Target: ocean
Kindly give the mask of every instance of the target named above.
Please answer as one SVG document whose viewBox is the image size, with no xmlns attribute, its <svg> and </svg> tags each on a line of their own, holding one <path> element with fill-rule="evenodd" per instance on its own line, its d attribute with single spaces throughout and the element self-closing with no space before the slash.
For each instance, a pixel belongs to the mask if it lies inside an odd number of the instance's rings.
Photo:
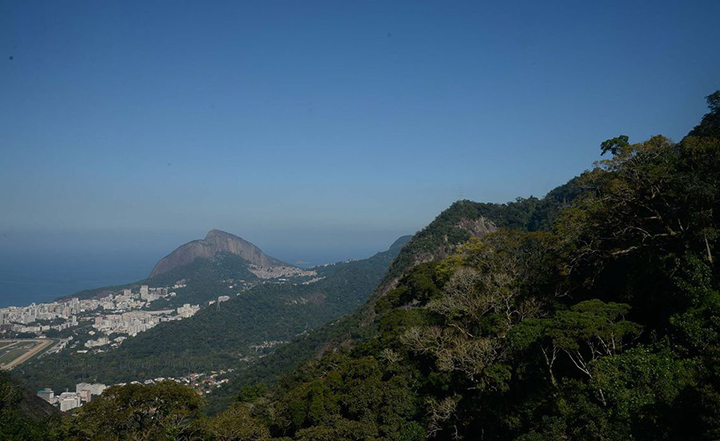
<svg viewBox="0 0 720 441">
<path fill-rule="evenodd" d="M 35 303 L 49 302 L 59 297 L 66 296 L 82 290 L 130 283 L 146 278 L 157 261 L 178 246 L 198 235 L 174 233 L 160 234 L 98 234 L 25 233 L 21 234 L 0 234 L 0 307 L 15 306 L 25 306 Z M 351 247 L 344 246 L 329 240 L 311 242 L 312 246 L 297 244 L 290 246 L 280 243 L 262 248 L 270 255 L 283 261 L 305 267 L 341 261 L 351 258 L 359 259 L 369 257 L 388 248 L 392 240 L 375 245 L 365 243 Z"/>
<path fill-rule="evenodd" d="M 0 307 L 15 306 L 25 306 L 35 303 L 49 302 L 59 297 L 75 293 L 81 290 L 134 282 L 146 278 L 155 262 L 157 256 L 117 256 L 79 255 L 63 256 L 25 255 L 23 256 L 0 256 Z"/>
</svg>

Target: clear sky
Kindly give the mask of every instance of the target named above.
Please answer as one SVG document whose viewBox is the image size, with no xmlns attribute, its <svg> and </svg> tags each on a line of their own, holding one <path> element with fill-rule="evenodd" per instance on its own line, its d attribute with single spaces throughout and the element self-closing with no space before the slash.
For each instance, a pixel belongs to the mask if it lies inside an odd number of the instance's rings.
<svg viewBox="0 0 720 441">
<path fill-rule="evenodd" d="M 519 2 L 403 1 L 26 1 L 0 0 L 0 245 L 8 256 L 21 248 L 51 250 L 62 260 L 64 249 L 80 254 L 135 253 L 150 262 L 214 227 L 240 235 L 283 260 L 328 260 L 362 256 L 386 248 L 397 236 L 417 231 L 458 198 L 497 202 L 544 193 L 592 165 L 602 140 L 624 133 L 637 142 L 658 132 L 679 140 L 705 113 L 704 96 L 720 87 L 720 1 Z"/>
</svg>

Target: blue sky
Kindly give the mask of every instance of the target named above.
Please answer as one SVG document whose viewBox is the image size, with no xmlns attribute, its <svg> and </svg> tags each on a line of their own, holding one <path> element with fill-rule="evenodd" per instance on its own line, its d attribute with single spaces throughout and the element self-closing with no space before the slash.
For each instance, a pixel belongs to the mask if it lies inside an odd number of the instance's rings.
<svg viewBox="0 0 720 441">
<path fill-rule="evenodd" d="M 285 260 L 325 260 L 363 256 L 386 247 L 397 236 L 417 231 L 458 198 L 497 202 L 544 193 L 592 165 L 602 140 L 624 133 L 637 142 L 659 132 L 679 140 L 705 113 L 704 96 L 720 87 L 720 40 L 716 29 L 720 1 L 519 2 L 379 1 L 166 2 L 0 1 L 0 221 L 0 246 L 9 254 L 23 248 L 141 254 L 149 262 L 214 227 L 231 231 Z"/>
</svg>

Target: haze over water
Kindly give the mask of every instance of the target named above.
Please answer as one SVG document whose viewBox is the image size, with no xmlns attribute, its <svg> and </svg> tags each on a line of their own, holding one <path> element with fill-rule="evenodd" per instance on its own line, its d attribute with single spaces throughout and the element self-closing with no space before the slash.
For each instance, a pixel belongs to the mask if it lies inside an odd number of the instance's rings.
<svg viewBox="0 0 720 441">
<path fill-rule="evenodd" d="M 152 265 L 150 259 L 131 256 L 106 256 L 99 260 L 90 256 L 75 256 L 69 259 L 45 258 L 39 255 L 19 257 L 0 256 L 0 307 L 11 306 L 24 306 L 34 302 L 39 303 L 49 302 L 58 297 L 68 295 L 86 289 L 132 282 L 146 277 L 148 264 Z"/>
<path fill-rule="evenodd" d="M 661 133 L 678 141 L 707 110 L 701 97 L 717 88 L 720 66 L 714 56 L 718 2 L 530 2 L 522 3 L 440 2 L 212 2 L 58 2 L 0 1 L 0 257 L 0 306 L 46 300 L 87 288 L 134 281 L 146 276 L 157 259 L 214 227 L 241 236 L 274 257 L 292 263 L 316 264 L 366 257 L 386 248 L 399 236 L 416 232 L 457 199 L 502 203 L 519 196 L 540 196 L 583 171 L 598 155 L 599 142 L 624 132 L 634 142 Z"/>
<path fill-rule="evenodd" d="M 179 246 L 187 242 L 204 237 L 205 232 L 167 233 L 163 234 L 129 233 L 101 234 L 95 233 L 4 234 L 0 239 L 0 307 L 26 305 L 45 302 L 83 290 L 135 282 L 147 277 L 156 262 Z M 297 241 L 313 239 L 316 246 L 310 247 L 291 240 L 273 240 L 273 235 L 257 232 L 251 236 L 244 235 L 241 231 L 228 230 L 228 232 L 243 236 L 272 256 L 289 263 L 304 267 L 336 262 L 348 259 L 362 259 L 388 248 L 402 234 L 391 231 L 366 233 L 367 238 L 365 246 L 348 244 L 346 235 L 330 231 L 299 234 Z"/>
</svg>

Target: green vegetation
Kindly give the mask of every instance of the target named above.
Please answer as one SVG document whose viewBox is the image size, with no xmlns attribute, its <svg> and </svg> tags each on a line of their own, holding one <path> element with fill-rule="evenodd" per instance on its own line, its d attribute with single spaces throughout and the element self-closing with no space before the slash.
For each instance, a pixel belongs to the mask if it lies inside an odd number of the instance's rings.
<svg viewBox="0 0 720 441">
<path fill-rule="evenodd" d="M 710 111 L 694 129 L 688 135 L 694 137 L 720 138 L 720 91 L 716 91 L 706 97 L 706 98 Z"/>
<path fill-rule="evenodd" d="M 67 421 L 63 438 L 73 440 L 144 440 L 165 439 L 169 440 L 190 439 L 198 439 L 204 431 L 200 412 L 201 398 L 190 389 L 172 381 L 167 381 L 152 385 L 131 384 L 124 386 L 114 386 L 105 391 L 102 396 L 84 406 Z"/>
<path fill-rule="evenodd" d="M 534 197 L 526 198 L 519 198 L 514 202 L 503 204 L 481 203 L 464 200 L 456 202 L 425 228 L 417 233 L 401 251 L 398 258 L 394 260 L 389 271 L 384 280 L 384 285 L 388 286 L 411 267 L 420 262 L 445 258 L 459 246 L 475 235 L 479 236 L 496 228 L 520 229 L 530 231 L 548 230 L 553 221 L 564 207 L 568 206 L 582 191 L 576 178 L 553 190 L 540 200 Z M 477 221 L 483 218 L 488 221 L 488 225 L 472 225 Z"/>
<path fill-rule="evenodd" d="M 23 361 L 23 357 L 31 357 L 25 359 L 30 359 L 39 355 L 51 348 L 58 341 L 53 339 L 45 339 L 41 340 L 35 339 L 29 340 L 18 339 L 7 342 L 0 342 L 0 365 L 10 369 L 14 365 L 20 365 Z"/>
<path fill-rule="evenodd" d="M 249 363 L 237 366 L 228 385 L 216 390 L 210 395 L 207 410 L 209 414 L 216 414 L 228 406 L 230 402 L 236 398 L 237 391 L 249 385 L 264 385 L 271 384 L 278 379 L 280 375 L 296 368 L 303 362 L 321 354 L 324 350 L 328 350 L 340 346 L 343 342 L 358 340 L 372 335 L 374 327 L 362 325 L 366 316 L 366 308 L 362 308 L 352 314 L 344 316 L 337 320 L 312 330 L 294 338 L 287 344 L 281 345 L 278 349 L 264 357 L 255 360 Z"/>
<path fill-rule="evenodd" d="M 554 218 L 552 231 L 530 231 L 530 227 L 506 229 L 471 240 L 441 261 L 418 265 L 403 275 L 397 287 L 375 301 L 375 331 L 372 337 L 305 365 L 281 380 L 264 398 L 253 401 L 255 415 L 263 420 L 273 436 L 310 440 L 334 437 L 344 439 L 449 439 L 482 437 L 491 439 L 714 439 L 720 436 L 720 386 L 717 368 L 720 355 L 720 304 L 716 250 L 720 220 L 720 139 L 689 136 L 677 144 L 658 136 L 638 145 L 614 140 L 602 148 L 613 155 L 573 183 L 584 191 Z M 716 117 L 717 107 L 703 121 Z M 457 218 L 444 223 L 455 226 Z"/>
<path fill-rule="evenodd" d="M 56 428 L 59 424 L 59 417 L 52 407 L 26 389 L 8 374 L 0 371 L 0 440 L 33 441 L 56 439 Z"/>
<path fill-rule="evenodd" d="M 116 294 L 126 288 L 130 288 L 137 292 L 142 284 L 152 287 L 165 287 L 174 285 L 179 280 L 187 280 L 187 287 L 175 290 L 178 295 L 174 298 L 158 301 L 154 306 L 178 306 L 184 303 L 195 303 L 207 301 L 217 297 L 218 293 L 224 293 L 228 292 L 226 280 L 240 280 L 248 282 L 252 282 L 258 279 L 249 269 L 249 262 L 237 255 L 229 253 L 219 253 L 215 258 L 209 259 L 199 258 L 187 265 L 175 268 L 165 273 L 130 284 L 86 290 L 65 297 L 89 298 L 106 296 L 112 293 Z"/>
<path fill-rule="evenodd" d="M 24 378 L 35 387 L 51 386 L 56 389 L 72 388 L 79 382 L 99 382 L 110 384 L 238 367 L 247 364 L 240 359 L 255 359 L 272 349 L 250 348 L 265 342 L 288 341 L 297 336 L 349 313 L 361 306 L 371 294 L 399 250 L 398 246 L 367 259 L 340 263 L 317 268 L 319 281 L 308 285 L 265 283 L 237 295 L 237 289 L 231 291 L 225 281 L 236 276 L 246 261 L 230 254 L 223 254 L 214 259 L 197 259 L 184 270 L 178 268 L 152 279 L 167 278 L 160 284 L 185 278 L 189 281 L 182 296 L 196 300 L 213 299 L 220 295 L 230 295 L 232 300 L 204 308 L 189 319 L 163 323 L 126 341 L 117 349 L 99 354 L 62 353 L 41 358 L 23 366 Z M 284 361 L 283 366 L 291 368 L 311 354 L 302 352 Z"/>
<path fill-rule="evenodd" d="M 0 354 L 0 365 L 6 364 L 14 360 L 26 352 L 27 352 L 28 348 L 21 346 L 16 345 L 11 348 L 4 350 Z"/>
<path fill-rule="evenodd" d="M 249 382 L 237 389 L 235 404 L 211 419 L 197 412 L 198 400 L 178 386 L 124 386 L 67 421 L 63 433 L 77 435 L 83 427 L 113 427 L 108 439 L 139 439 L 140 432 L 150 439 L 235 439 L 360 440 L 485 439 L 554 440 L 677 439 L 710 440 L 720 438 L 720 270 L 717 253 L 720 229 L 720 109 L 717 92 L 709 96 L 710 113 L 678 144 L 658 135 L 635 145 L 623 135 L 601 144 L 602 152 L 610 156 L 550 196 L 551 201 L 522 200 L 503 206 L 459 202 L 410 242 L 393 266 L 384 287 L 356 316 L 335 323 L 366 325 L 353 339 L 294 369 L 268 388 Z M 464 225 L 483 216 L 501 228 L 475 237 Z M 348 327 L 335 332 L 322 328 L 330 336 L 348 335 Z"/>
<path fill-rule="evenodd" d="M 249 270 L 249 262 L 238 255 L 227 253 L 220 253 L 212 259 L 197 258 L 191 263 L 171 270 L 140 282 L 137 284 L 146 284 L 152 287 L 160 287 L 171 286 L 180 280 L 187 280 L 187 287 L 175 290 L 178 296 L 166 299 L 155 302 L 154 307 L 161 308 L 168 306 L 179 306 L 185 303 L 200 303 L 215 299 L 222 294 L 234 295 L 237 291 L 228 289 L 228 280 L 252 282 L 259 279 Z"/>
</svg>

